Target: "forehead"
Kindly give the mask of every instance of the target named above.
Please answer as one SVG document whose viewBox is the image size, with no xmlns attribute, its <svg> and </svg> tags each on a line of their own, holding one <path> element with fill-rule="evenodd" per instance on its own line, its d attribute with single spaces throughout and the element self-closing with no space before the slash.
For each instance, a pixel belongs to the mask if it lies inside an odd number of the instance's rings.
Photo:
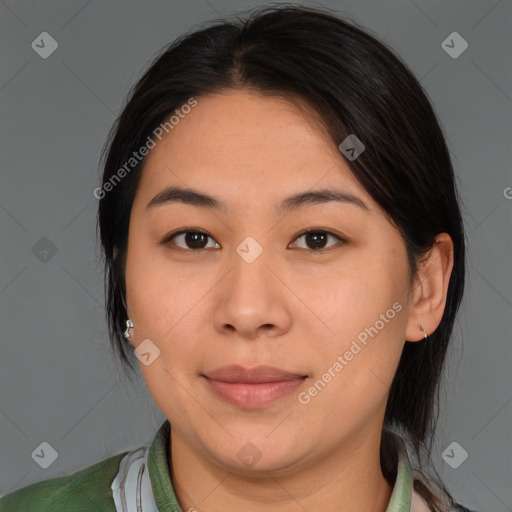
<svg viewBox="0 0 512 512">
<path fill-rule="evenodd" d="M 171 184 L 206 189 L 215 195 L 225 198 L 226 202 L 256 201 L 263 195 L 277 199 L 290 193 L 321 187 L 337 186 L 365 198 L 367 203 L 372 202 L 370 197 L 352 174 L 344 158 L 317 121 L 293 103 L 282 98 L 264 96 L 252 92 L 236 91 L 197 97 L 197 104 L 169 130 L 148 154 L 140 185 L 144 195 L 156 193 L 162 188 Z"/>
</svg>

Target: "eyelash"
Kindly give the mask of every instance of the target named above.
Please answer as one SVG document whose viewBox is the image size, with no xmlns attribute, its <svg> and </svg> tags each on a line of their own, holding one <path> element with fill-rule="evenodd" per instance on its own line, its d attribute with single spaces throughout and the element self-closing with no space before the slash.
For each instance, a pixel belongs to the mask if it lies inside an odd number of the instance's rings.
<svg viewBox="0 0 512 512">
<path fill-rule="evenodd" d="M 183 234 L 191 233 L 204 235 L 214 240 L 207 232 L 196 228 L 187 228 L 189 229 L 184 229 L 166 236 L 160 243 L 162 245 L 168 245 L 176 237 Z M 342 245 L 346 244 L 347 240 L 332 232 L 321 228 L 310 228 L 299 233 L 293 240 L 294 241 L 310 233 L 322 233 L 335 238 L 339 240 L 341 246 Z M 173 250 L 192 253 L 199 253 L 209 249 L 186 249 L 174 245 Z M 305 249 L 301 248 L 298 250 L 305 250 L 309 252 L 320 253 L 327 252 L 337 245 L 322 249 Z"/>
</svg>

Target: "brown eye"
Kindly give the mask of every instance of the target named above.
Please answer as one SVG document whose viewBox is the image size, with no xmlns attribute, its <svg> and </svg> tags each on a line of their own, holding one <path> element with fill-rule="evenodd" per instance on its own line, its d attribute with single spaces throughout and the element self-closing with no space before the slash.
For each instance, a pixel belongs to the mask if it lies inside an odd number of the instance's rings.
<svg viewBox="0 0 512 512">
<path fill-rule="evenodd" d="M 333 237 L 343 243 L 347 242 L 342 238 L 328 231 L 316 229 L 312 229 L 304 232 L 295 239 L 305 238 L 306 247 L 299 247 L 301 248 L 310 249 L 314 251 L 321 251 L 326 249 L 326 245 L 329 237 Z"/>
<path fill-rule="evenodd" d="M 204 232 L 196 230 L 183 230 L 168 237 L 167 237 L 163 243 L 167 243 L 172 242 L 172 244 L 183 250 L 202 250 L 207 248 L 208 239 L 212 238 Z M 182 246 L 175 242 L 180 239 Z M 219 244 L 215 244 L 219 247 Z"/>
</svg>

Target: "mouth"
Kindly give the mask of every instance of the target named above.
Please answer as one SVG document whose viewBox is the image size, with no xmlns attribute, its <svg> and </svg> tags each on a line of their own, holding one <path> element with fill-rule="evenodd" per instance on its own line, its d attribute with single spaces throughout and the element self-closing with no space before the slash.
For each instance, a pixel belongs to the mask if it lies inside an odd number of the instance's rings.
<svg viewBox="0 0 512 512">
<path fill-rule="evenodd" d="M 237 365 L 223 367 L 201 375 L 206 381 L 210 389 L 216 396 L 229 403 L 238 407 L 246 409 L 264 407 L 289 394 L 301 386 L 308 376 L 303 374 L 293 373 L 271 366 L 260 366 L 250 369 Z"/>
</svg>

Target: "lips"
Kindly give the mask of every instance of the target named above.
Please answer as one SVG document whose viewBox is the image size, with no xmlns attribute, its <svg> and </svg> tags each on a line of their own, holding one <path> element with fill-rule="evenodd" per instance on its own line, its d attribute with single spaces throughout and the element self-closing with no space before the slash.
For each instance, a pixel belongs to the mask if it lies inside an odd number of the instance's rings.
<svg viewBox="0 0 512 512">
<path fill-rule="evenodd" d="M 260 408 L 266 406 L 300 387 L 308 375 L 293 373 L 271 366 L 260 366 L 250 369 L 237 365 L 215 369 L 204 376 L 210 389 L 219 397 L 233 405 L 243 408 Z"/>
<path fill-rule="evenodd" d="M 287 380 L 299 379 L 307 376 L 296 373 L 291 373 L 272 366 L 256 366 L 255 368 L 247 369 L 242 366 L 235 365 L 231 366 L 225 366 L 212 371 L 206 375 L 209 379 L 218 380 L 225 382 L 255 383 L 266 382 L 281 382 Z"/>
</svg>

